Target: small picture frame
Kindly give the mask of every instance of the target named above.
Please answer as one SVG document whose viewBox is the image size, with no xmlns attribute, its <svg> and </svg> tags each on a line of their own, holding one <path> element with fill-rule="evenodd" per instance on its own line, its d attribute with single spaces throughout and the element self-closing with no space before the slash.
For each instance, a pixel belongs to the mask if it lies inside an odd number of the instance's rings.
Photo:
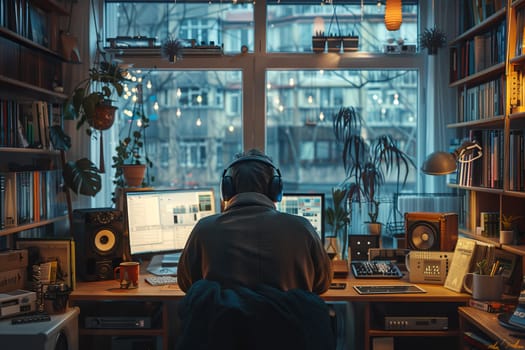
<svg viewBox="0 0 525 350">
<path fill-rule="evenodd" d="M 33 265 L 52 266 L 54 271 L 55 263 L 49 264 L 47 263 L 56 262 L 56 275 L 53 271 L 54 276 L 42 276 L 43 280 L 42 282 L 56 284 L 64 283 L 68 285 L 70 289 L 74 289 L 76 280 L 75 277 L 75 270 L 74 241 L 71 239 L 21 239 L 16 242 L 17 249 L 28 249 L 28 271 L 31 271 Z M 31 280 L 31 272 L 27 278 Z"/>
</svg>

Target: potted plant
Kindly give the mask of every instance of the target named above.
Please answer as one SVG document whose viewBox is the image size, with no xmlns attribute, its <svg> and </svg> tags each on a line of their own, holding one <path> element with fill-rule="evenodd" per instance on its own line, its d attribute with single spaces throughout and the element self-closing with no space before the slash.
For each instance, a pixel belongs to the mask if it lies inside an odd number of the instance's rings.
<svg viewBox="0 0 525 350">
<path fill-rule="evenodd" d="M 354 184 L 344 184 L 339 188 L 332 188 L 333 207 L 328 207 L 325 211 L 325 216 L 327 224 L 332 227 L 332 233 L 329 239 L 329 246 L 327 250 L 332 259 L 339 255 L 343 261 L 345 258 L 345 251 L 344 249 L 339 252 L 340 248 L 338 247 L 347 247 L 347 233 L 348 225 L 350 222 L 350 215 L 348 199 L 352 197 L 357 188 Z"/>
<path fill-rule="evenodd" d="M 501 214 L 500 231 L 500 243 L 505 244 L 513 244 L 517 235 L 515 234 L 517 230 L 517 222 L 522 216 L 516 216 Z"/>
<path fill-rule="evenodd" d="M 167 57 L 169 62 L 173 63 L 183 58 L 183 52 L 184 46 L 182 41 L 176 38 L 168 37 L 162 44 L 161 48 L 161 52 L 163 56 Z"/>
<path fill-rule="evenodd" d="M 111 103 L 111 98 L 114 94 L 121 96 L 124 89 L 123 84 L 126 80 L 124 71 L 117 64 L 104 61 L 90 69 L 88 77 L 78 83 L 64 105 L 64 120 L 77 120 L 77 129 L 81 128 L 86 122 L 90 127 L 85 131 L 91 136 L 95 130 L 103 131 L 111 127 L 114 121 L 116 108 Z M 65 184 L 76 193 L 85 195 L 94 196 L 100 191 L 102 182 L 100 174 L 104 172 L 103 158 L 101 154 L 100 169 L 87 157 L 73 162 L 64 160 L 64 167 L 63 176 Z M 56 126 L 50 129 L 51 137 L 54 141 L 54 146 L 56 150 L 67 151 L 71 146 L 71 139 L 60 127 Z M 102 135 L 100 135 L 101 153 L 103 149 L 103 142 Z"/>
<path fill-rule="evenodd" d="M 445 45 L 447 38 L 445 33 L 436 27 L 431 27 L 433 28 L 428 28 L 424 30 L 424 31 L 420 36 L 419 40 L 421 48 L 427 48 L 429 55 L 433 55 L 437 54 L 437 50 Z"/>
<path fill-rule="evenodd" d="M 396 170 L 396 186 L 405 185 L 411 168 L 416 168 L 413 160 L 397 146 L 396 141 L 389 135 L 380 135 L 374 138 L 366 139 L 362 136 L 363 121 L 361 115 L 352 107 L 343 107 L 334 115 L 333 124 L 333 130 L 336 141 L 343 143 L 342 160 L 346 176 L 345 183 L 354 183 L 358 190 L 353 191 L 349 201 L 367 204 L 369 221 L 365 223 L 381 226 L 378 220 L 380 202 L 379 195 L 386 176 Z"/>
<path fill-rule="evenodd" d="M 120 140 L 115 150 L 116 154 L 112 157 L 113 163 L 112 167 L 115 169 L 114 181 L 113 182 L 117 188 L 147 186 L 150 182 L 154 181 L 154 177 L 147 174 L 148 168 L 152 168 L 153 164 L 146 152 L 146 131 L 149 126 L 149 119 L 142 108 L 135 108 L 133 117 L 129 122 L 128 130 L 124 138 Z M 137 90 L 137 105 L 142 107 L 142 85 L 138 83 Z M 114 201 L 116 200 L 114 191 Z"/>
<path fill-rule="evenodd" d="M 120 67 L 117 63 L 103 60 L 98 64 L 89 69 L 89 73 L 88 77 L 78 83 L 69 97 L 64 106 L 64 119 L 77 120 L 77 129 L 86 123 L 92 128 L 98 130 L 105 130 L 109 128 L 113 125 L 115 112 L 117 108 L 111 104 L 115 93 L 119 98 L 124 90 L 124 83 L 126 79 L 127 72 Z M 92 130 L 88 128 L 88 134 L 91 134 Z"/>
<path fill-rule="evenodd" d="M 326 44 L 327 38 L 324 33 L 323 31 L 316 31 L 315 35 L 312 36 L 312 48 L 314 53 L 324 53 L 326 49 Z"/>
</svg>

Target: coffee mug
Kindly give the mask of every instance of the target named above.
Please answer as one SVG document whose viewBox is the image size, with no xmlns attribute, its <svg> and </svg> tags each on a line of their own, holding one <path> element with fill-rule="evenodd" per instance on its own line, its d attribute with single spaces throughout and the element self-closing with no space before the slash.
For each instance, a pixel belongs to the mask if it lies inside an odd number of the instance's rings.
<svg viewBox="0 0 525 350">
<path fill-rule="evenodd" d="M 464 288 L 467 292 L 471 294 L 473 299 L 478 300 L 500 300 L 502 295 L 503 289 L 503 276 L 499 274 L 492 276 L 483 274 L 473 273 L 469 273 L 465 275 L 463 283 Z"/>
<path fill-rule="evenodd" d="M 114 269 L 114 278 L 120 282 L 120 288 L 138 287 L 139 271 L 139 262 L 121 262 L 119 266 Z M 120 276 L 117 279 L 117 273 Z"/>
</svg>

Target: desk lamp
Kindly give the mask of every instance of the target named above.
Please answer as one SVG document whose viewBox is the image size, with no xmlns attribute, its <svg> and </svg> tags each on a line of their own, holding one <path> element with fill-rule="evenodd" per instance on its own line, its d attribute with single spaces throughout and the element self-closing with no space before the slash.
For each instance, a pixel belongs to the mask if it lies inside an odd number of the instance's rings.
<svg viewBox="0 0 525 350">
<path fill-rule="evenodd" d="M 421 169 L 423 173 L 430 175 L 444 175 L 452 173 L 457 169 L 457 163 L 469 163 L 481 157 L 482 155 L 482 147 L 475 141 L 466 140 L 451 153 L 442 151 L 437 151 L 430 154 L 424 162 Z M 466 160 L 465 156 L 474 155 Z"/>
</svg>

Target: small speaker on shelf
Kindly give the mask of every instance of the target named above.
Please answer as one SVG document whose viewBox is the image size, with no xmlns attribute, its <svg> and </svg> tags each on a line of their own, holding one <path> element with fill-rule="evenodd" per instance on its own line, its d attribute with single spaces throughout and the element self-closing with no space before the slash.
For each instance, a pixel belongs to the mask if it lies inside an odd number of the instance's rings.
<svg viewBox="0 0 525 350">
<path fill-rule="evenodd" d="M 429 251 L 454 251 L 458 236 L 458 215 L 454 213 L 415 212 L 407 212 L 405 215 L 405 221 L 406 243 L 408 248 L 412 250 Z"/>
<path fill-rule="evenodd" d="M 75 247 L 77 276 L 79 280 L 92 281 L 113 279 L 113 269 L 121 263 L 123 255 L 123 232 L 124 228 L 122 211 L 110 208 L 94 208 L 92 209 L 78 209 L 73 211 L 73 218 L 72 233 L 75 240 Z"/>
</svg>

